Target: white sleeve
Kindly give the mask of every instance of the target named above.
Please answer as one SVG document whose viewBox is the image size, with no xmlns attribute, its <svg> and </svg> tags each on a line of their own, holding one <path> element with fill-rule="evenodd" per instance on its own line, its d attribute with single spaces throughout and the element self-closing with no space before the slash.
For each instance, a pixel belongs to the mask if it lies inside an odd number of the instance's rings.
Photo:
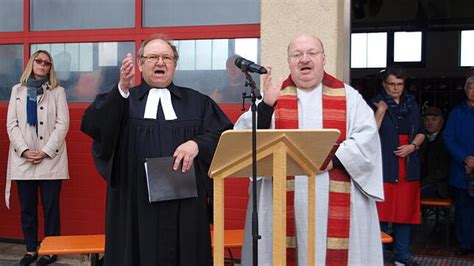
<svg viewBox="0 0 474 266">
<path fill-rule="evenodd" d="M 130 93 L 128 90 L 126 93 L 124 92 L 123 91 L 120 87 L 119 83 L 117 86 L 120 93 L 123 98 L 127 99 L 129 97 Z"/>
<path fill-rule="evenodd" d="M 238 119 L 234 125 L 234 129 L 238 130 L 251 129 L 252 129 L 252 113 L 250 109 L 249 110 L 242 114 Z M 272 122 L 271 127 L 274 128 L 274 116 L 272 116 Z M 257 176 L 257 180 L 260 180 L 264 177 L 260 176 Z M 249 177 L 250 180 L 252 180 L 252 177 Z"/>
<path fill-rule="evenodd" d="M 250 107 L 249 110 L 242 114 L 238 119 L 234 125 L 234 129 L 252 129 L 252 113 Z M 271 123 L 270 128 L 274 128 L 274 115 L 272 115 L 272 119 Z M 258 100 L 256 104 L 258 105 L 262 100 Z M 258 114 L 256 112 L 256 114 L 258 118 Z"/>
<path fill-rule="evenodd" d="M 346 85 L 347 109 L 347 133 L 346 140 L 343 141 L 336 153 L 337 158 L 339 159 L 357 186 L 364 194 L 377 200 L 383 200 L 384 196 L 383 191 L 383 180 L 382 163 L 380 139 L 372 110 L 358 92 L 350 86 Z"/>
</svg>

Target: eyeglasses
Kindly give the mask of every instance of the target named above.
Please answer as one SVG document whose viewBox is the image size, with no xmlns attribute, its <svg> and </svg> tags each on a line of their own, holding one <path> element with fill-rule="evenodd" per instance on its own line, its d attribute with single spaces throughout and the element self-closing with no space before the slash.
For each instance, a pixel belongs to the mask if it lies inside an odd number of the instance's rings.
<svg viewBox="0 0 474 266">
<path fill-rule="evenodd" d="M 307 56 L 311 59 L 316 59 L 317 56 L 324 53 L 322 52 L 324 51 L 310 51 L 308 52 L 297 52 L 288 55 L 291 59 L 300 60 L 306 55 Z"/>
<path fill-rule="evenodd" d="M 404 85 L 404 83 L 391 83 L 385 82 L 385 83 L 388 87 L 393 88 L 397 87 L 402 88 Z"/>
<path fill-rule="evenodd" d="M 40 59 L 41 58 L 36 58 L 34 59 L 35 63 L 36 63 L 40 65 L 42 65 L 50 67 L 52 64 L 52 63 L 46 60 Z"/>
<path fill-rule="evenodd" d="M 146 59 L 147 62 L 155 64 L 155 63 L 159 61 L 160 57 L 162 59 L 164 63 L 168 64 L 174 61 L 174 56 L 168 55 L 157 55 L 151 54 L 153 55 L 143 56 L 140 58 Z"/>
</svg>

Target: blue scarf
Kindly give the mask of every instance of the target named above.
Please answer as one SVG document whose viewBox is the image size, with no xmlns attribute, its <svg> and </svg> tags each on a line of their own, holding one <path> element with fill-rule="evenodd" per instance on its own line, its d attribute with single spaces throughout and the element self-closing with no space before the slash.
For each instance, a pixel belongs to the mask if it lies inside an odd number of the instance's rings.
<svg viewBox="0 0 474 266">
<path fill-rule="evenodd" d="M 394 101 L 392 97 L 384 90 L 382 90 L 382 93 L 384 97 L 384 101 L 387 103 L 388 107 L 395 111 L 396 114 L 398 119 L 402 119 L 407 116 L 409 112 L 412 108 L 412 103 L 411 98 L 407 96 L 408 95 L 404 92 L 403 92 L 400 98 L 400 103 L 398 104 Z"/>
<path fill-rule="evenodd" d="M 46 82 L 48 81 L 48 77 L 45 77 L 45 78 L 37 80 L 30 78 L 28 79 L 27 84 L 27 106 L 26 104 L 27 112 L 27 121 L 28 125 L 36 127 L 37 125 L 37 96 L 43 94 L 43 89 L 42 85 Z"/>
</svg>

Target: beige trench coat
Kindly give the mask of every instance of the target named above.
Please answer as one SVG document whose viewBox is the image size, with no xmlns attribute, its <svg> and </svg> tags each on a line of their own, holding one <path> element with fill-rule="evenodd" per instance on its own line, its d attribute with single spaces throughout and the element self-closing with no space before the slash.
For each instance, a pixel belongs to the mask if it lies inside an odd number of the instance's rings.
<svg viewBox="0 0 474 266">
<path fill-rule="evenodd" d="M 11 180 L 36 180 L 69 179 L 67 153 L 65 140 L 69 127 L 69 113 L 64 87 L 58 87 L 51 89 L 47 84 L 43 85 L 44 93 L 38 96 L 37 115 L 38 113 L 38 134 L 36 135 L 34 128 L 27 125 L 26 103 L 27 97 L 27 87 L 17 83 L 12 89 L 7 115 L 6 127 L 10 142 L 7 166 L 5 197 L 6 206 L 9 208 L 9 204 Z M 28 149 L 42 151 L 49 155 L 38 164 L 33 164 L 20 155 Z"/>
</svg>

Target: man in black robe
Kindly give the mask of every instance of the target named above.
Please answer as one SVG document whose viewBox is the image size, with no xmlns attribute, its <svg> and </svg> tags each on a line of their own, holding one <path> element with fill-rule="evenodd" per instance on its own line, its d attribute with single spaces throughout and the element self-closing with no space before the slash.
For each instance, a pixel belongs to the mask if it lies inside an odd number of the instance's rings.
<svg viewBox="0 0 474 266">
<path fill-rule="evenodd" d="M 108 93 L 99 95 L 84 113 L 81 130 L 94 139 L 92 152 L 96 167 L 101 175 L 108 183 L 106 209 L 106 242 L 104 260 L 105 265 L 212 265 L 210 231 L 209 227 L 211 214 L 208 206 L 212 192 L 212 185 L 207 173 L 220 135 L 224 130 L 232 128 L 232 124 L 214 101 L 207 96 L 191 89 L 177 86 L 172 82 L 178 58 L 177 49 L 168 41 L 161 38 L 155 38 L 142 43 L 138 53 L 138 66 L 142 76 L 141 85 L 131 88 L 135 71 L 132 57 L 129 53 L 122 63 L 119 84 Z M 145 158 L 162 157 L 175 156 L 173 170 L 187 172 L 194 163 L 198 197 L 149 203 L 144 164 Z"/>
</svg>

